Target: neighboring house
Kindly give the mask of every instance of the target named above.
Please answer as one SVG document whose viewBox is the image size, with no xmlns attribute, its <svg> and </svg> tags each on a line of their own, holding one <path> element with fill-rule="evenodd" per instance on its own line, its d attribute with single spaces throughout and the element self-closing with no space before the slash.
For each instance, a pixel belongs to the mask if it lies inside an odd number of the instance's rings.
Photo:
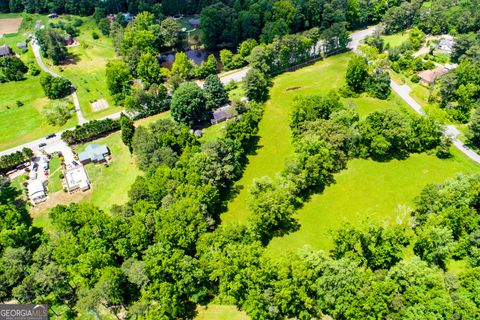
<svg viewBox="0 0 480 320">
<path fill-rule="evenodd" d="M 417 73 L 417 74 L 420 78 L 420 82 L 421 82 L 426 85 L 430 85 L 434 83 L 437 79 L 446 74 L 449 70 L 446 68 L 442 66 L 441 66 L 431 70 L 427 70 Z"/>
<path fill-rule="evenodd" d="M 234 107 L 230 105 L 226 105 L 224 106 L 219 108 L 215 110 L 212 114 L 211 121 L 210 119 L 211 124 L 217 124 L 221 122 L 225 121 L 234 117 L 238 114 L 237 113 Z"/>
<path fill-rule="evenodd" d="M 438 50 L 449 54 L 452 52 L 454 44 L 455 44 L 454 39 L 452 36 L 448 35 L 443 35 L 439 42 L 438 46 Z"/>
<path fill-rule="evenodd" d="M 43 184 L 40 180 L 36 180 L 31 182 L 28 184 L 28 194 L 29 198 L 33 205 L 36 205 L 46 200 L 47 197 L 44 185 Z"/>
<path fill-rule="evenodd" d="M 15 54 L 9 46 L 5 44 L 5 45 L 0 46 L 0 57 L 5 57 L 14 56 Z"/>
<path fill-rule="evenodd" d="M 196 19 L 192 18 L 193 19 L 189 19 L 188 22 L 190 26 L 190 27 L 195 28 L 199 28 L 200 26 L 200 19 Z"/>
<path fill-rule="evenodd" d="M 71 193 L 79 190 L 84 191 L 90 189 L 90 182 L 87 174 L 85 169 L 83 165 L 79 165 L 68 168 L 64 173 L 66 189 Z"/>
<path fill-rule="evenodd" d="M 74 44 L 75 42 L 75 38 L 72 36 L 68 34 L 67 33 L 64 37 L 64 39 L 66 46 L 69 46 Z"/>
<path fill-rule="evenodd" d="M 96 163 L 97 162 L 104 162 L 108 160 L 110 156 L 110 152 L 107 146 L 105 145 L 91 144 L 86 147 L 85 151 L 82 152 L 78 154 L 79 161 L 83 164 L 86 164 L 92 162 Z"/>
<path fill-rule="evenodd" d="M 26 50 L 27 48 L 27 43 L 25 42 L 21 42 L 17 43 L 17 45 L 18 49 L 22 50 Z"/>
</svg>

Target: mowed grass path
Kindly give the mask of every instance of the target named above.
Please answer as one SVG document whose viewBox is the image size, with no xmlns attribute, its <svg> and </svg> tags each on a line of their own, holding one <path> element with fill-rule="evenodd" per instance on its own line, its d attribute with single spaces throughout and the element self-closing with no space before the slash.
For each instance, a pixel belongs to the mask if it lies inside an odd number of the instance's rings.
<svg viewBox="0 0 480 320">
<path fill-rule="evenodd" d="M 272 240 L 268 248 L 269 253 L 275 256 L 282 255 L 307 245 L 311 246 L 315 249 L 330 250 L 333 244 L 330 231 L 336 229 L 346 222 L 356 225 L 366 220 L 381 223 L 395 223 L 397 218 L 408 217 L 408 208 L 414 208 L 414 199 L 428 183 L 439 183 L 460 173 L 471 173 L 480 171 L 480 166 L 462 155 L 457 149 L 452 148 L 453 158 L 445 160 L 438 159 L 435 155 L 419 154 L 412 155 L 406 160 L 394 160 L 387 162 L 376 162 L 371 160 L 359 159 L 350 160 L 347 169 L 335 175 L 335 183 L 325 189 L 323 193 L 314 195 L 295 215 L 301 226 L 299 230 L 291 234 Z"/>
<path fill-rule="evenodd" d="M 239 192 L 237 196 L 229 203 L 227 212 L 221 216 L 223 223 L 238 222 L 244 222 L 248 217 L 249 213 L 247 202 L 248 191 L 254 179 L 264 176 L 273 176 L 284 168 L 285 160 L 293 154 L 293 147 L 291 143 L 291 133 L 289 125 L 291 111 L 294 97 L 299 95 L 326 94 L 331 90 L 340 88 L 344 83 L 344 77 L 351 54 L 347 53 L 328 58 L 315 64 L 293 72 L 284 73 L 274 79 L 274 84 L 270 91 L 271 98 L 266 104 L 265 113 L 259 125 L 260 142 L 256 154 L 249 156 L 249 163 L 241 180 L 236 183 L 236 187 Z M 354 103 L 362 117 L 374 110 L 385 109 L 409 109 L 399 97 L 392 95 L 391 99 L 384 101 L 364 96 L 354 99 L 345 99 L 344 104 Z"/>
</svg>

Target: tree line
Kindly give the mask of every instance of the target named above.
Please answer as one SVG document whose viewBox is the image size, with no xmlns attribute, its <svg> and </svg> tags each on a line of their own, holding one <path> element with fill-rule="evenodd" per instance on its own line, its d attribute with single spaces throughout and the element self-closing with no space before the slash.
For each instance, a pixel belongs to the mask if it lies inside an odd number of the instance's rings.
<svg viewBox="0 0 480 320">
<path fill-rule="evenodd" d="M 33 156 L 33 152 L 31 149 L 27 148 L 23 148 L 21 151 L 17 151 L 9 154 L 4 155 L 0 157 L 0 170 L 3 171 L 7 171 L 14 168 L 18 165 L 30 160 Z"/>
<path fill-rule="evenodd" d="M 441 318 L 474 319 L 479 312 L 478 245 L 478 201 L 480 194 L 479 176 L 461 176 L 437 185 L 428 185 L 418 197 L 410 218 L 388 226 L 366 222 L 356 227 L 345 225 L 333 233 L 334 246 L 330 254 L 305 248 L 289 255 L 289 259 L 273 259 L 265 253 L 265 246 L 273 237 L 293 231 L 297 226 L 293 213 L 310 194 L 333 182 L 333 174 L 343 169 L 351 157 L 372 157 L 381 161 L 436 148 L 440 134 L 437 125 L 430 120 L 394 111 L 374 112 L 361 121 L 355 110 L 342 105 L 336 93 L 297 98 L 291 120 L 295 153 L 278 177 L 255 180 L 248 199 L 252 219 L 242 225 L 218 226 L 220 213 L 232 190 L 232 183 L 240 177 L 247 163 L 247 154 L 255 151 L 257 126 L 263 111 L 262 105 L 249 103 L 239 120 L 227 123 L 225 137 L 201 143 L 184 125 L 167 120 L 159 120 L 147 128 L 139 126 L 133 133 L 133 152 L 144 175 L 138 177 L 129 192 L 129 200 L 125 205 L 112 207 L 110 215 L 88 204 L 75 204 L 55 207 L 49 214 L 53 225 L 50 233 L 39 236 L 27 221 L 16 220 L 2 225 L 2 233 L 20 227 L 27 231 L 12 245 L 2 246 L 0 274 L 5 280 L 1 295 L 3 301 L 15 298 L 22 302 L 49 303 L 52 311 L 59 317 L 74 318 L 79 312 L 108 310 L 120 318 L 156 319 L 193 318 L 197 304 L 217 303 L 238 305 L 253 319 L 318 318 L 327 315 L 339 319 L 392 318 L 396 319 Z M 469 264 L 459 276 L 443 270 L 451 258 L 465 260 Z M 1 206 L 0 213 L 11 217 L 15 206 Z M 407 257 L 405 251 L 412 244 L 414 256 Z M 381 158 L 377 158 L 380 150 L 388 150 Z M 386 141 L 391 148 L 383 148 Z"/>
</svg>

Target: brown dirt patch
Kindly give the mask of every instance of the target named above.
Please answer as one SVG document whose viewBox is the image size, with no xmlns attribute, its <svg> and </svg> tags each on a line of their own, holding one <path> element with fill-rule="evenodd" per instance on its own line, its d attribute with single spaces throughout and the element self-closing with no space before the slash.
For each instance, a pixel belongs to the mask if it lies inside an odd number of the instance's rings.
<svg viewBox="0 0 480 320">
<path fill-rule="evenodd" d="M 79 191 L 72 194 L 66 193 L 63 191 L 59 191 L 48 195 L 48 199 L 44 202 L 35 207 L 30 209 L 30 214 L 34 219 L 43 213 L 48 211 L 52 208 L 58 205 L 68 205 L 71 203 L 78 203 L 89 198 L 92 192 L 90 188 L 90 190 L 83 192 Z"/>
<path fill-rule="evenodd" d="M 103 110 L 108 108 L 109 106 L 108 102 L 104 99 L 100 99 L 92 103 L 91 104 L 92 111 L 95 112 Z"/>
<path fill-rule="evenodd" d="M 7 34 L 12 34 L 17 33 L 21 25 L 22 21 L 23 18 L 8 18 L 6 19 L 0 19 L 0 35 Z"/>
</svg>

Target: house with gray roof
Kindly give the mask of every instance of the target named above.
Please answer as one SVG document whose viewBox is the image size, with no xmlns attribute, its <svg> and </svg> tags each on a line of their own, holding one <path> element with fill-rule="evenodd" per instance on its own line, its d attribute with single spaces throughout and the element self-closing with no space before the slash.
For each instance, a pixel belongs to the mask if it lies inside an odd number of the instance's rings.
<svg viewBox="0 0 480 320">
<path fill-rule="evenodd" d="M 92 162 L 96 163 L 100 162 L 104 162 L 107 161 L 110 155 L 110 151 L 106 145 L 91 144 L 86 147 L 85 151 L 79 153 L 78 156 L 79 160 L 82 164 L 86 164 Z"/>
<path fill-rule="evenodd" d="M 7 45 L 6 44 L 1 46 L 0 47 L 0 57 L 6 57 L 13 56 L 15 55 L 11 48 Z"/>
<path fill-rule="evenodd" d="M 211 121 L 210 119 L 211 124 L 217 124 L 221 122 L 225 121 L 234 117 L 238 114 L 237 113 L 234 107 L 228 104 L 224 106 L 219 108 L 212 112 Z"/>
</svg>

